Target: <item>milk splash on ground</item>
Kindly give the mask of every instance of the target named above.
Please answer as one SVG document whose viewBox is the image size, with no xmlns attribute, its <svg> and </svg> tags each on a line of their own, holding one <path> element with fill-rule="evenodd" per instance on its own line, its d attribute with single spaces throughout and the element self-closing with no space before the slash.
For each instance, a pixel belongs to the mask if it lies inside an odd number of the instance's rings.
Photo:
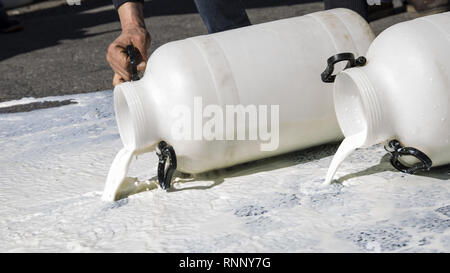
<svg viewBox="0 0 450 273">
<path fill-rule="evenodd" d="M 345 138 L 339 147 L 336 153 L 333 158 L 328 170 L 324 184 L 331 184 L 334 176 L 338 168 L 345 159 L 353 152 L 358 148 L 364 145 L 365 140 L 366 136 L 366 131 L 362 131 L 358 133 Z"/>
<path fill-rule="evenodd" d="M 136 177 L 131 177 L 127 176 L 129 171 L 131 162 L 134 156 L 137 157 L 142 154 L 153 151 L 156 145 L 152 145 L 145 149 L 131 149 L 127 147 L 123 147 L 116 155 L 113 162 L 110 167 L 102 196 L 102 201 L 115 201 L 137 193 L 154 189 L 158 187 L 157 177 L 154 177 L 143 180 Z"/>
<path fill-rule="evenodd" d="M 123 145 L 119 137 L 113 109 L 113 95 L 111 91 L 62 96 L 56 100 L 75 99 L 78 104 L 27 112 L 0 115 L 0 223 L 0 252 L 259 252 L 378 252 L 450 252 L 450 246 L 450 177 L 447 167 L 432 169 L 428 175 L 412 176 L 393 171 L 370 172 L 366 175 L 353 177 L 344 188 L 338 183 L 327 187 L 319 187 L 336 147 L 332 145 L 324 145 L 229 169 L 225 178 L 217 180 L 215 176 L 175 182 L 170 193 L 158 189 L 158 184 L 155 178 L 158 159 L 153 153 L 142 154 L 130 164 L 130 172 L 124 181 L 130 188 L 121 185 L 119 194 L 123 195 L 129 188 L 135 191 L 136 178 L 150 178 L 141 183 L 140 194 L 132 194 L 118 202 L 101 202 L 100 197 L 111 162 Z M 343 163 L 339 169 L 348 173 L 374 167 L 384 150 L 380 144 L 353 152 L 356 158 L 361 158 L 359 164 Z"/>
</svg>

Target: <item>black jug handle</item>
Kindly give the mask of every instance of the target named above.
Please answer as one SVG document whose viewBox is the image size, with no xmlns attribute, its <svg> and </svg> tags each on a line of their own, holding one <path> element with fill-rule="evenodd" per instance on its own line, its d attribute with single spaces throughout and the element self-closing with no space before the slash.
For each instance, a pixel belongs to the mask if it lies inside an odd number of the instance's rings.
<svg viewBox="0 0 450 273">
<path fill-rule="evenodd" d="M 327 66 L 325 70 L 321 73 L 321 78 L 323 82 L 330 83 L 334 82 L 335 80 L 336 75 L 333 75 L 334 67 L 335 64 L 342 61 L 346 61 L 348 62 L 345 68 L 343 69 L 351 68 L 349 67 L 364 66 L 366 63 L 366 58 L 362 56 L 359 57 L 355 59 L 354 55 L 355 54 L 351 53 L 346 52 L 348 53 L 340 53 L 332 56 L 328 58 L 327 62 Z"/>
<path fill-rule="evenodd" d="M 140 79 L 138 75 L 137 66 L 136 52 L 136 48 L 132 45 L 128 45 L 126 48 L 127 52 L 127 56 L 128 55 L 130 59 L 130 63 L 131 79 L 132 81 L 136 81 Z"/>
<path fill-rule="evenodd" d="M 158 168 L 157 169 L 157 173 L 158 181 L 162 189 L 166 190 L 170 189 L 173 175 L 177 167 L 177 159 L 176 154 L 172 146 L 171 146 L 164 141 L 161 141 L 158 145 L 157 154 L 159 158 Z M 169 163 L 167 166 L 167 161 Z"/>
<path fill-rule="evenodd" d="M 411 147 L 403 147 L 398 140 L 393 139 L 389 142 L 385 148 L 391 155 L 390 161 L 393 167 L 400 171 L 404 173 L 413 174 L 419 171 L 428 171 L 432 166 L 432 161 L 426 154 L 415 148 Z M 406 166 L 399 161 L 399 158 L 403 156 L 412 156 L 419 160 L 420 162 L 412 166 Z"/>
</svg>

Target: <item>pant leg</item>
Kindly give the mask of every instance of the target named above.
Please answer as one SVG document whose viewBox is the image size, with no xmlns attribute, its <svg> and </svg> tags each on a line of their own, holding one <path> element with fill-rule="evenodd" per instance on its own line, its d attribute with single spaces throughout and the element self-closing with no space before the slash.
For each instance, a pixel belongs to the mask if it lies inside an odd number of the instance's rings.
<svg viewBox="0 0 450 273">
<path fill-rule="evenodd" d="M 194 0 L 198 10 L 206 26 L 209 33 L 213 33 L 250 25 L 251 24 L 248 17 L 243 4 L 241 0 Z"/>
<path fill-rule="evenodd" d="M 368 7 L 367 0 L 324 0 L 325 8 L 325 9 L 340 8 L 347 8 L 352 10 L 356 12 L 361 15 L 364 19 L 368 20 Z"/>
<path fill-rule="evenodd" d="M 5 9 L 3 4 L 1 0 L 0 1 L 0 25 L 6 24 L 4 23 L 7 22 L 8 18 L 8 16 Z"/>
</svg>

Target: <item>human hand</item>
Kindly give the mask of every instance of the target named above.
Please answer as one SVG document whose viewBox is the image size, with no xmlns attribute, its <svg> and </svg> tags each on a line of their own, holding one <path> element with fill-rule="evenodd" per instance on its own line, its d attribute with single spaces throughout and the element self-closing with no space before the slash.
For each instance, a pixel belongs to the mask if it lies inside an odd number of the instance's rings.
<svg viewBox="0 0 450 273">
<path fill-rule="evenodd" d="M 136 55 L 138 71 L 144 71 L 148 57 L 147 52 L 150 46 L 151 38 L 145 26 L 142 8 L 142 4 L 138 3 L 128 2 L 119 7 L 118 11 L 122 26 L 122 33 L 117 37 L 115 41 L 111 43 L 108 49 L 106 58 L 112 69 L 114 70 L 113 85 L 114 86 L 122 82 L 131 80 L 130 60 L 127 54 L 126 46 L 133 45 L 137 50 Z"/>
</svg>

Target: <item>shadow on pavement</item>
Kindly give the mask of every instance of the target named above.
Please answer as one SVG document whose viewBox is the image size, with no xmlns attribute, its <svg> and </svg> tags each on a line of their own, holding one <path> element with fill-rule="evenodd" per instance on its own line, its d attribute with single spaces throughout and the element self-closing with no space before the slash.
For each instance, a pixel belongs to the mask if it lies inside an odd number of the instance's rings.
<svg viewBox="0 0 450 273">
<path fill-rule="evenodd" d="M 215 170 L 193 175 L 176 171 L 172 183 L 172 187 L 166 192 L 176 192 L 190 190 L 206 190 L 217 186 L 223 183 L 229 178 L 244 176 L 276 170 L 298 165 L 333 155 L 336 151 L 338 147 L 338 143 L 331 143 L 275 156 L 258 160 L 248 162 L 222 169 Z M 148 179 L 139 180 L 137 177 L 127 177 L 119 189 L 119 193 L 116 197 L 116 201 L 141 192 L 155 190 L 159 188 L 158 183 L 158 178 L 155 176 Z M 207 185 L 196 185 L 192 182 L 211 182 Z M 182 188 L 175 187 L 174 184 L 183 184 Z"/>
<path fill-rule="evenodd" d="M 188 186 L 178 189 L 172 187 L 168 192 L 174 192 L 188 190 L 203 190 L 211 188 L 221 184 L 230 178 L 237 177 L 266 172 L 270 171 L 294 166 L 321 159 L 335 154 L 338 147 L 338 143 L 331 143 L 288 153 L 253 161 L 248 162 L 222 169 L 215 170 L 193 175 L 186 174 L 178 172 L 174 175 L 177 176 L 176 183 L 186 183 L 202 181 L 211 181 L 212 183 L 206 186 Z"/>
<path fill-rule="evenodd" d="M 110 30 L 93 34 L 88 34 L 86 29 L 96 25 L 100 25 L 112 22 L 118 22 L 118 17 L 116 12 L 112 7 L 111 0 L 94 0 L 82 2 L 81 6 L 70 6 L 65 4 L 51 8 L 38 10 L 17 16 L 24 26 L 24 30 L 20 32 L 1 35 L 0 52 L 0 61 L 10 58 L 16 55 L 56 45 L 62 40 L 73 39 L 81 39 L 105 33 L 118 31 L 118 29 Z M 179 0 L 154 0 L 146 3 L 144 9 L 145 17 L 192 13 L 198 12 L 193 1 Z M 247 8 L 287 5 L 312 2 L 318 2 L 313 0 L 244 0 Z"/>
<path fill-rule="evenodd" d="M 382 158 L 378 164 L 361 171 L 345 175 L 333 181 L 335 182 L 342 183 L 348 180 L 353 178 L 371 175 L 388 171 L 401 173 L 393 167 L 390 162 L 390 154 L 386 153 Z M 418 172 L 414 175 L 432 178 L 442 180 L 450 180 L 450 165 L 435 167 L 428 171 L 422 171 Z M 410 175 L 409 173 L 404 175 Z"/>
</svg>

